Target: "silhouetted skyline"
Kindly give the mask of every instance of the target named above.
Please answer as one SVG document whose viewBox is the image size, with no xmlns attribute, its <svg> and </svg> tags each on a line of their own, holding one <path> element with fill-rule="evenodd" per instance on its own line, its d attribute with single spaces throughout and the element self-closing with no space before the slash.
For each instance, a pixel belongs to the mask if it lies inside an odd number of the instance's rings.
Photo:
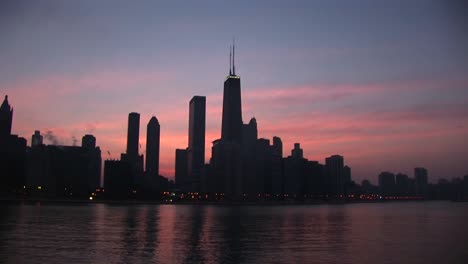
<svg viewBox="0 0 468 264">
<path fill-rule="evenodd" d="M 244 117 L 257 117 L 260 139 L 280 135 L 286 152 L 298 141 L 308 159 L 320 161 L 336 153 L 343 155 L 352 166 L 354 178 L 375 180 L 376 175 L 386 170 L 412 175 L 413 167 L 426 167 L 430 172 L 429 181 L 464 174 L 468 156 L 467 135 L 467 67 L 466 6 L 456 1 L 364 1 L 357 3 L 331 3 L 327 1 L 299 1 L 292 3 L 281 1 L 240 1 L 224 3 L 209 1 L 196 3 L 164 3 L 144 1 L 137 4 L 82 1 L 58 5 L 54 2 L 44 1 L 25 4 L 15 1 L 2 1 L 0 5 L 2 42 L 0 46 L 0 90 L 3 97 L 6 93 L 15 110 L 12 132 L 29 140 L 34 130 L 43 131 L 45 143 L 72 145 L 74 140 L 86 134 L 93 134 L 104 152 L 116 159 L 126 150 L 126 120 L 122 117 L 133 111 L 140 113 L 142 122 L 155 115 L 164 127 L 161 131 L 160 173 L 172 178 L 174 174 L 175 149 L 187 147 L 187 103 L 194 94 L 207 96 L 206 145 L 220 137 L 222 96 L 219 91 L 226 73 L 228 59 L 227 48 L 233 36 L 236 40 L 236 71 L 242 72 Z M 146 137 L 143 129 L 140 135 L 141 153 L 145 153 Z M 210 157 L 209 146 L 205 151 L 205 159 Z"/>
</svg>

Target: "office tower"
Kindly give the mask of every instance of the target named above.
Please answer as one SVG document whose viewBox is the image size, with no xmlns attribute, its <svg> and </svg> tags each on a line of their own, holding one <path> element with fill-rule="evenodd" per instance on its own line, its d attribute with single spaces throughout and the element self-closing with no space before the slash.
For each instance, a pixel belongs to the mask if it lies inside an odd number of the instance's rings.
<svg viewBox="0 0 468 264">
<path fill-rule="evenodd" d="M 425 196 L 427 193 L 428 178 L 428 174 L 427 169 L 420 167 L 414 169 L 415 187 L 417 196 Z"/>
<path fill-rule="evenodd" d="M 133 112 L 129 114 L 128 119 L 128 124 L 127 143 L 127 147 L 126 154 L 131 158 L 137 157 L 139 153 L 138 148 L 139 150 L 139 134 L 140 118 L 140 114 L 138 113 Z"/>
<path fill-rule="evenodd" d="M 213 181 L 216 181 L 214 185 L 218 192 L 224 192 L 227 199 L 237 199 L 241 197 L 243 189 L 242 177 L 243 173 L 242 162 L 242 147 L 241 149 L 243 127 L 241 105 L 241 94 L 240 77 L 236 75 L 235 71 L 234 54 L 234 49 L 233 47 L 230 62 L 230 71 L 224 83 L 222 124 L 221 139 L 213 141 L 212 158 L 210 162 L 210 173 L 212 173 Z"/>
<path fill-rule="evenodd" d="M 343 194 L 344 192 L 344 184 L 343 175 L 344 163 L 344 159 L 342 156 L 338 155 L 333 155 L 325 159 L 325 164 L 326 168 L 327 178 L 329 182 L 330 190 L 330 194 L 333 195 L 338 196 Z"/>
<path fill-rule="evenodd" d="M 275 136 L 274 138 L 273 136 L 272 155 L 272 169 L 271 167 L 272 174 L 272 194 L 277 195 L 279 195 L 283 193 L 283 187 L 284 183 L 283 174 L 283 162 L 282 153 L 283 151 L 282 142 L 280 138 Z"/>
<path fill-rule="evenodd" d="M 292 197 L 299 195 L 304 193 L 305 185 L 305 179 L 307 171 L 307 160 L 303 158 L 302 150 L 299 143 L 294 143 L 294 149 L 291 150 L 291 155 L 283 159 L 284 169 L 284 193 Z"/>
<path fill-rule="evenodd" d="M 242 192 L 250 196 L 251 195 L 257 197 L 258 191 L 256 188 L 256 179 L 258 175 L 256 175 L 256 168 L 258 164 L 256 164 L 256 147 L 258 138 L 257 123 L 255 118 L 251 118 L 248 124 L 243 124 L 242 129 L 241 160 L 242 158 Z"/>
<path fill-rule="evenodd" d="M 410 193 L 410 181 L 408 176 L 404 174 L 400 173 L 397 173 L 395 177 L 395 186 L 396 194 L 400 196 L 408 196 Z"/>
<path fill-rule="evenodd" d="M 295 158 L 303 158 L 303 151 L 300 147 L 300 143 L 294 143 L 294 148 L 291 152 L 291 156 Z"/>
<path fill-rule="evenodd" d="M 2 104 L 0 107 L 0 141 L 5 140 L 7 139 L 9 135 L 11 135 L 12 126 L 13 108 L 9 105 L 8 100 L 8 96 L 6 95 Z"/>
<path fill-rule="evenodd" d="M 383 172 L 379 174 L 379 184 L 380 194 L 384 196 L 389 196 L 394 195 L 395 189 L 395 176 L 393 173 L 389 172 Z"/>
<path fill-rule="evenodd" d="M 133 190 L 140 189 L 144 183 L 143 182 L 143 155 L 139 155 L 139 133 L 140 117 L 139 113 L 133 112 L 129 114 L 128 119 L 127 147 L 126 153 L 121 153 L 121 160 L 129 163 L 132 171 L 133 186 L 127 186 Z"/>
<path fill-rule="evenodd" d="M 87 134 L 82 137 L 82 148 L 89 150 L 92 150 L 96 148 L 96 139 L 93 135 Z"/>
<path fill-rule="evenodd" d="M 147 175 L 152 176 L 159 176 L 159 164 L 160 142 L 160 125 L 156 117 L 153 116 L 150 120 L 147 126 L 146 154 L 146 171 Z"/>
<path fill-rule="evenodd" d="M 199 191 L 200 187 L 201 175 L 205 161 L 205 138 L 206 116 L 206 97 L 202 96 L 195 96 L 190 100 L 189 107 L 189 133 L 187 155 L 188 165 L 188 180 L 193 191 Z"/>
<path fill-rule="evenodd" d="M 36 130 L 35 131 L 33 135 L 32 134 L 31 147 L 35 147 L 39 146 L 43 144 L 43 137 L 40 133 L 40 131 Z"/>
<path fill-rule="evenodd" d="M 175 166 L 175 183 L 177 187 L 178 188 L 183 191 L 188 191 L 189 187 L 188 186 L 187 173 L 188 175 L 187 163 L 188 165 L 187 158 L 187 150 L 185 149 L 176 149 Z"/>
<path fill-rule="evenodd" d="M 274 136 L 273 139 L 273 154 L 276 156 L 282 157 L 283 155 L 283 147 L 281 138 Z"/>
<path fill-rule="evenodd" d="M 241 91 L 240 76 L 237 76 L 235 72 L 234 53 L 235 51 L 233 46 L 232 55 L 232 70 L 230 66 L 230 71 L 224 83 L 223 100 L 222 127 L 221 140 L 227 141 L 240 142 L 242 135 L 242 121 L 241 98 Z"/>
<path fill-rule="evenodd" d="M 82 146 L 83 154 L 87 157 L 86 161 L 89 172 L 85 175 L 88 177 L 88 190 L 94 190 L 97 188 L 102 186 L 101 181 L 101 165 L 102 167 L 101 151 L 99 147 L 96 147 L 96 137 L 90 134 L 87 134 L 82 137 Z"/>
</svg>

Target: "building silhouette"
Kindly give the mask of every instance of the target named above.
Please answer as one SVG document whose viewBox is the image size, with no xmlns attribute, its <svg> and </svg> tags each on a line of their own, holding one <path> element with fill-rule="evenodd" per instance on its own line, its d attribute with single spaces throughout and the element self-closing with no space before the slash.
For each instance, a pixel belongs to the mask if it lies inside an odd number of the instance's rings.
<svg viewBox="0 0 468 264">
<path fill-rule="evenodd" d="M 13 109 L 9 104 L 7 95 L 5 95 L 5 97 L 0 107 L 0 142 L 1 142 L 7 139 L 11 134 L 12 127 L 13 113 Z"/>
<path fill-rule="evenodd" d="M 329 192 L 331 195 L 338 196 L 344 194 L 344 187 L 345 183 L 344 178 L 344 160 L 343 156 L 337 155 L 333 155 L 326 158 L 325 161 L 325 167 L 326 175 L 328 182 Z"/>
<path fill-rule="evenodd" d="M 34 147 L 35 147 L 39 146 L 43 144 L 43 137 L 40 133 L 40 131 L 36 130 L 32 136 L 31 142 L 31 146 Z"/>
<path fill-rule="evenodd" d="M 140 114 L 138 113 L 133 112 L 129 114 L 128 119 L 127 145 L 126 154 L 130 157 L 135 157 L 139 155 L 139 136 L 140 118 Z"/>
<path fill-rule="evenodd" d="M 82 137 L 82 148 L 89 150 L 95 149 L 96 147 L 96 139 L 93 135 L 87 134 Z"/>
<path fill-rule="evenodd" d="M 32 195 L 47 197 L 65 197 L 86 198 L 98 188 L 100 187 L 101 175 L 101 151 L 99 147 L 96 147 L 96 140 L 94 136 L 90 135 L 85 135 L 82 139 L 82 146 L 74 146 L 46 145 L 40 144 L 32 146 L 28 151 L 27 160 L 27 182 L 25 185 Z"/>
<path fill-rule="evenodd" d="M 221 140 L 228 142 L 235 142 L 240 143 L 242 135 L 242 124 L 243 126 L 242 118 L 241 95 L 241 87 L 240 76 L 236 75 L 234 59 L 235 47 L 232 47 L 232 70 L 230 66 L 229 74 L 224 82 L 223 99 L 222 126 Z"/>
<path fill-rule="evenodd" d="M 128 198 L 131 194 L 132 191 L 130 187 L 133 185 L 132 170 L 129 162 L 118 160 L 106 160 L 104 163 L 104 184 L 106 196 L 110 198 Z"/>
<path fill-rule="evenodd" d="M 142 187 L 143 183 L 143 155 L 139 155 L 139 137 L 140 117 L 140 113 L 131 112 L 128 117 L 127 148 L 126 153 L 121 153 L 121 161 L 129 163 L 131 169 L 132 179 L 132 184 L 128 189 L 137 189 Z"/>
<path fill-rule="evenodd" d="M 200 191 L 201 177 L 205 162 L 205 138 L 206 116 L 206 96 L 195 96 L 190 100 L 189 107 L 189 130 L 187 154 L 187 172 L 188 176 L 187 180 L 191 190 L 196 191 Z"/>
<path fill-rule="evenodd" d="M 241 197 L 243 193 L 243 174 L 241 150 L 243 124 L 242 120 L 241 93 L 240 76 L 236 75 L 235 69 L 234 56 L 235 50 L 233 46 L 230 62 L 230 67 L 229 74 L 224 82 L 222 124 L 221 139 L 213 141 L 212 152 L 212 157 L 210 161 L 210 166 L 211 178 L 214 182 L 213 186 L 215 192 L 220 192 L 225 194 L 228 199 L 237 199 Z"/>
<path fill-rule="evenodd" d="M 159 165 L 160 143 L 160 125 L 156 117 L 153 116 L 150 120 L 147 126 L 146 154 L 146 162 L 145 166 L 146 170 L 146 175 L 150 177 L 159 176 Z"/>
<path fill-rule="evenodd" d="M 395 191 L 395 176 L 393 173 L 389 172 L 381 172 L 379 175 L 378 179 L 379 185 L 380 194 L 384 196 L 390 196 L 394 195 Z"/>
<path fill-rule="evenodd" d="M 185 191 L 191 191 L 190 189 L 190 185 L 188 179 L 188 171 L 187 164 L 188 166 L 187 150 L 185 149 L 176 149 L 175 154 L 175 181 L 176 185 L 180 190 Z"/>
<path fill-rule="evenodd" d="M 25 184 L 26 180 L 26 139 L 11 134 L 13 119 L 13 110 L 8 101 L 8 96 L 5 97 L 0 107 L 0 177 L 2 182 L 0 186 L 0 193 L 11 194 L 20 192 Z"/>
<path fill-rule="evenodd" d="M 415 191 L 417 196 L 419 196 L 423 197 L 427 194 L 428 188 L 428 173 L 426 168 L 418 167 L 414 169 Z"/>
</svg>

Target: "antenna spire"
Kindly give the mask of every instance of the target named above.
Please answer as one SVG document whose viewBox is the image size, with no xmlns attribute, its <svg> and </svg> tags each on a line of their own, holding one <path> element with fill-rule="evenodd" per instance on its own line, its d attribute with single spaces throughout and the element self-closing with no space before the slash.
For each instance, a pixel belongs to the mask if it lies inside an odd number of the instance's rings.
<svg viewBox="0 0 468 264">
<path fill-rule="evenodd" d="M 233 66 L 233 73 L 234 77 L 236 75 L 235 70 L 235 40 L 233 37 L 233 52 L 232 50 L 233 54 L 232 62 Z"/>
<path fill-rule="evenodd" d="M 232 48 L 230 45 L 230 51 L 229 66 L 229 76 L 233 75 L 232 74 L 232 64 L 231 66 L 232 62 Z"/>
</svg>

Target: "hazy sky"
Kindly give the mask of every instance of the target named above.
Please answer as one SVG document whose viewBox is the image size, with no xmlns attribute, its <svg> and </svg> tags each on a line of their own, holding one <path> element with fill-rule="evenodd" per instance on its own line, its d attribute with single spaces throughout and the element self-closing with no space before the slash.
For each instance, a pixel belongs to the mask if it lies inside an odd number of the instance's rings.
<svg viewBox="0 0 468 264">
<path fill-rule="evenodd" d="M 259 136 L 270 139 L 274 136 L 282 137 L 285 155 L 289 155 L 294 142 L 300 142 L 307 158 L 324 162 L 325 157 L 335 154 L 344 155 L 346 164 L 352 167 L 354 180 L 360 181 L 367 178 L 374 182 L 380 171 L 404 172 L 412 176 L 414 167 L 421 166 L 428 168 L 430 182 L 442 177 L 461 177 L 468 172 L 468 9 L 462 1 L 168 1 L 0 1 L 0 96 L 8 94 L 10 103 L 14 108 L 13 132 L 30 140 L 34 130 L 51 131 L 62 144 L 70 145 L 87 133 L 95 134 L 104 159 L 118 157 L 125 151 L 128 112 L 141 113 L 140 140 L 144 154 L 147 121 L 155 114 L 161 125 L 161 173 L 171 179 L 174 174 L 175 148 L 186 148 L 188 139 L 188 102 L 193 95 L 207 95 L 207 121 L 206 158 L 211 157 L 211 141 L 220 137 L 223 81 L 228 73 L 229 47 L 234 36 L 236 40 L 236 68 L 242 83 L 243 119 L 246 124 L 254 115 L 258 121 Z"/>
</svg>

